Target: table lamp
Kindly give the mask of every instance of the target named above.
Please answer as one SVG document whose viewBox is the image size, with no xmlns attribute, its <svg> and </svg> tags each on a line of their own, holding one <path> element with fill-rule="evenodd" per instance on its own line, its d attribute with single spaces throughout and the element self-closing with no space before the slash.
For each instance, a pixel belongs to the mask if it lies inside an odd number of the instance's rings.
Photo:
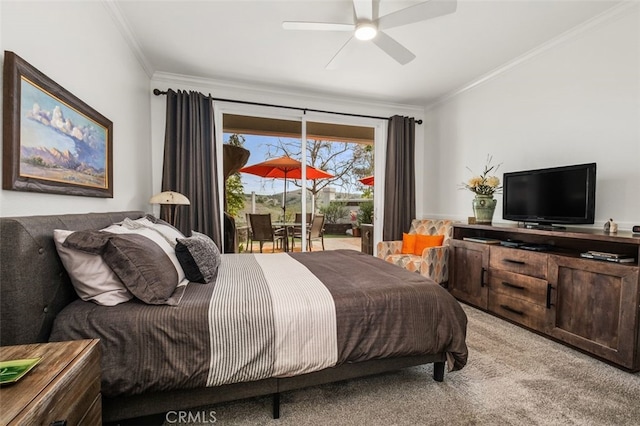
<svg viewBox="0 0 640 426">
<path fill-rule="evenodd" d="M 163 206 L 168 206 L 168 222 L 175 227 L 176 223 L 177 212 L 176 210 L 178 205 L 190 205 L 190 201 L 187 197 L 180 193 L 172 191 L 164 191 L 151 197 L 150 204 L 160 204 L 162 209 Z"/>
</svg>

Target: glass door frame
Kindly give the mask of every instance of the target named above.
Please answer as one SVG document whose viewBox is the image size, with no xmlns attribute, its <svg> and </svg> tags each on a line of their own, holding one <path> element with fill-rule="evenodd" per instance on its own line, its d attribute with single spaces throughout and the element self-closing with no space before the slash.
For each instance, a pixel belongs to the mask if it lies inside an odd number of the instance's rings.
<svg viewBox="0 0 640 426">
<path fill-rule="evenodd" d="M 233 114 L 281 120 L 300 121 L 302 130 L 300 138 L 303 165 L 306 165 L 307 138 L 306 126 L 308 121 L 332 124 L 341 124 L 374 128 L 374 180 L 377 184 L 374 188 L 374 256 L 377 242 L 381 240 L 382 232 L 384 197 L 384 181 L 385 173 L 387 120 L 363 117 L 356 117 L 344 115 L 320 113 L 284 108 L 260 106 L 220 101 L 213 101 L 214 119 L 218 175 L 216 179 L 220 195 L 219 206 L 220 211 L 224 211 L 224 182 L 222 182 L 223 160 L 222 154 L 224 139 L 223 118 L 224 114 Z M 302 174 L 302 217 L 306 218 L 307 190 L 306 171 L 303 167 Z M 303 220 L 301 249 L 306 252 L 306 229 L 308 224 Z M 221 214 L 221 229 L 224 229 L 224 216 Z"/>
</svg>

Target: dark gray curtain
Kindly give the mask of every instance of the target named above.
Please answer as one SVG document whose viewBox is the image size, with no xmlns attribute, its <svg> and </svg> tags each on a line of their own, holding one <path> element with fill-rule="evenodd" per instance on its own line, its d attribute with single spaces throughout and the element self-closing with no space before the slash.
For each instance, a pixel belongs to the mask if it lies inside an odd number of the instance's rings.
<svg viewBox="0 0 640 426">
<path fill-rule="evenodd" d="M 402 232 L 408 232 L 416 211 L 415 204 L 415 118 L 394 116 L 389 119 L 387 143 L 384 193 L 385 195 L 383 229 L 383 241 L 402 240 Z"/>
<path fill-rule="evenodd" d="M 213 106 L 211 97 L 195 92 L 167 90 L 167 101 L 165 140 L 162 186 L 163 191 L 176 191 L 188 196 L 191 206 L 178 206 L 176 227 L 187 235 L 193 230 L 210 236 L 218 246 L 222 248 L 222 231 L 220 225 L 221 212 L 219 206 L 219 194 L 217 184 L 217 157 L 215 140 Z M 161 213 L 161 218 L 165 219 Z"/>
</svg>

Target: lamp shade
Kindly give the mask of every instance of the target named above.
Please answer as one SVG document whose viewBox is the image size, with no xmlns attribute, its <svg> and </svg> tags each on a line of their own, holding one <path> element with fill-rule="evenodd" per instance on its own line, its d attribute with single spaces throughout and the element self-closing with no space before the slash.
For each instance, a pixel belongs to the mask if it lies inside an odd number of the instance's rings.
<svg viewBox="0 0 640 426">
<path fill-rule="evenodd" d="M 173 205 L 190 205 L 190 201 L 187 197 L 180 193 L 172 191 L 165 191 L 155 195 L 150 198 L 150 204 Z"/>
</svg>

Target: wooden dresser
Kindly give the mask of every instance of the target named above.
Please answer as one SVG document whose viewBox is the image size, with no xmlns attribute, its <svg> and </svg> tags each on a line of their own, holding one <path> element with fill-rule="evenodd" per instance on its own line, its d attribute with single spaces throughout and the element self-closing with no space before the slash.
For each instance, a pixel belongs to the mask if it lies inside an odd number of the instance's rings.
<svg viewBox="0 0 640 426">
<path fill-rule="evenodd" d="M 640 237 L 624 232 L 609 235 L 597 230 L 581 229 L 558 231 L 525 229 L 516 227 L 454 224 L 454 237 L 450 242 L 450 271 L 449 290 L 458 299 L 632 371 L 640 371 L 640 269 L 638 265 L 640 254 Z M 579 255 L 590 250 L 623 254 L 636 260 L 631 263 L 617 263 L 583 258 Z M 518 240 L 530 246 L 545 246 L 541 252 L 472 241 L 481 238 L 503 241 Z"/>
<path fill-rule="evenodd" d="M 68 425 L 100 425 L 102 421 L 101 417 L 100 370 L 100 348 L 98 340 L 80 340 L 78 341 L 47 343 L 0 347 L 0 361 L 41 357 L 40 363 L 16 383 L 4 386 L 0 390 L 0 425 L 49 425 L 55 422 L 64 422 Z"/>
</svg>

